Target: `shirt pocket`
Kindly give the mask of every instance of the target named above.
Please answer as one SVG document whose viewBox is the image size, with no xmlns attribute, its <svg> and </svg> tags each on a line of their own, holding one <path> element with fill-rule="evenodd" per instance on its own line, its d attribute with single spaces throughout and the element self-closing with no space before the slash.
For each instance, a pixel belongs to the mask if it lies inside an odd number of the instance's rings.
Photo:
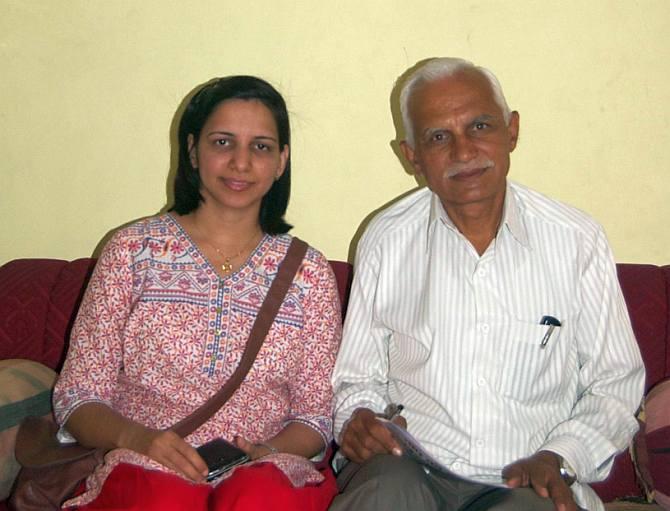
<svg viewBox="0 0 670 511">
<path fill-rule="evenodd" d="M 569 358 L 571 341 L 569 333 L 571 321 L 565 319 L 560 326 L 556 326 L 549 332 L 551 326 L 519 321 L 493 326 L 493 348 L 499 355 L 499 363 L 496 367 L 496 389 L 505 397 L 524 404 L 531 404 L 539 402 L 549 402 L 557 400 L 565 390 L 568 383 L 566 376 L 566 369 L 569 365 Z M 549 334 L 546 345 L 542 348 L 542 340 Z"/>
</svg>

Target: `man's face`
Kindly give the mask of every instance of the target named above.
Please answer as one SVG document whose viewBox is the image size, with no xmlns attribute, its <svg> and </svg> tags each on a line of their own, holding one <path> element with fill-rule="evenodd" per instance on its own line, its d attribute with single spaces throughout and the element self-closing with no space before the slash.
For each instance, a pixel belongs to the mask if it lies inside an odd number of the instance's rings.
<svg viewBox="0 0 670 511">
<path fill-rule="evenodd" d="M 424 177 L 430 189 L 437 194 L 446 210 L 478 203 L 484 206 L 501 206 L 504 199 L 506 180 L 510 162 L 509 155 L 516 145 L 519 126 L 518 113 L 512 112 L 509 124 L 505 123 L 501 107 L 494 100 L 492 89 L 487 79 L 479 72 L 467 70 L 442 79 L 419 85 L 410 98 L 409 111 L 413 123 L 414 137 L 414 148 L 405 141 L 401 144 L 404 153 L 418 174 Z"/>
</svg>

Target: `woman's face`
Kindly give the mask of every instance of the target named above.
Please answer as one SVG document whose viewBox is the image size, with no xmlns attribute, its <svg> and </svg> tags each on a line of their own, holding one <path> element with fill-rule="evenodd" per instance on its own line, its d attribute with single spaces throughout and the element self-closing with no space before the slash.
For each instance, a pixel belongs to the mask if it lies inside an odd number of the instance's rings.
<svg viewBox="0 0 670 511">
<path fill-rule="evenodd" d="M 206 207 L 214 207 L 222 211 L 232 211 L 252 215 L 258 218 L 261 201 L 276 179 L 284 172 L 289 153 L 288 145 L 280 147 L 276 123 L 270 110 L 259 100 L 230 99 L 222 102 L 214 109 L 205 123 L 196 145 L 192 134 L 188 136 L 188 146 L 191 165 L 199 170 L 201 184 L 200 191 L 205 201 Z"/>
</svg>

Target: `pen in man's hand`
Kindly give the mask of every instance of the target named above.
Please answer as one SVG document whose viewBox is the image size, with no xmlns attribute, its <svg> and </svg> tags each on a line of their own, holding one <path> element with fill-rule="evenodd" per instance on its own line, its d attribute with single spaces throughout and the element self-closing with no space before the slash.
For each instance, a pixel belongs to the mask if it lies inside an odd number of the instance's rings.
<svg viewBox="0 0 670 511">
<path fill-rule="evenodd" d="M 401 404 L 391 403 L 385 408 L 383 416 L 386 419 L 390 421 L 400 414 L 405 407 Z"/>
<path fill-rule="evenodd" d="M 385 409 L 382 417 L 391 422 L 395 417 L 399 416 L 404 407 L 402 404 L 390 403 Z M 398 456 L 402 456 L 402 450 L 396 445 L 391 451 L 394 455 Z"/>
</svg>

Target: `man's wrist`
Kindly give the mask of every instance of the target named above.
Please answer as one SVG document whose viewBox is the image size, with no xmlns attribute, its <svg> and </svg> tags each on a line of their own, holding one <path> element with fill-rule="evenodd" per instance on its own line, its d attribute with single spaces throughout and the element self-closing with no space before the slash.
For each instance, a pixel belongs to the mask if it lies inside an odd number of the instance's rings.
<svg viewBox="0 0 670 511">
<path fill-rule="evenodd" d="M 577 478 L 575 470 L 572 467 L 563 457 L 560 457 L 561 461 L 560 465 L 560 469 L 559 471 L 561 476 L 564 481 L 568 486 L 572 486 L 576 482 Z"/>
<path fill-rule="evenodd" d="M 575 483 L 576 479 L 577 479 L 575 470 L 572 467 L 562 456 L 552 451 L 545 450 L 537 452 L 539 453 L 537 454 L 546 455 L 546 459 L 550 459 L 552 464 L 557 468 L 561 477 L 565 483 L 569 486 Z"/>
</svg>

